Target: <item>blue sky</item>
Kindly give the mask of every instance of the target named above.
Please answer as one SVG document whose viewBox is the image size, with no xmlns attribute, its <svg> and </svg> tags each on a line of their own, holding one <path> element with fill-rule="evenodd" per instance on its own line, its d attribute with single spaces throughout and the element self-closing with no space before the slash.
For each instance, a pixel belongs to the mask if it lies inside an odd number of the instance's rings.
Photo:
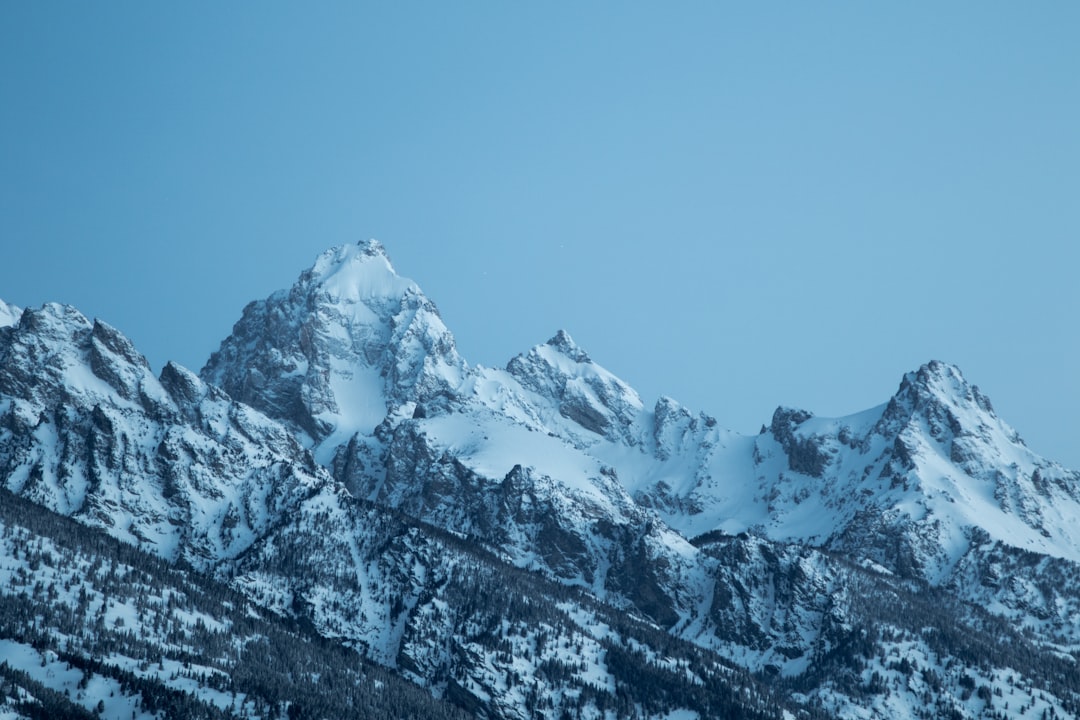
<svg viewBox="0 0 1080 720">
<path fill-rule="evenodd" d="M 198 369 L 249 302 L 287 285 L 326 247 L 376 237 L 384 243 L 399 272 L 416 280 L 436 302 L 469 362 L 497 366 L 565 327 L 593 357 L 636 387 L 648 402 L 665 393 L 737 430 L 754 433 L 780 403 L 834 416 L 887 401 L 905 372 L 932 358 L 957 363 L 1037 451 L 1079 469 L 1080 341 L 1077 334 L 1080 215 L 1080 6 L 1075 3 L 495 3 L 0 3 L 0 298 L 21 306 L 65 301 L 124 330 L 158 369 L 168 358 Z"/>
</svg>

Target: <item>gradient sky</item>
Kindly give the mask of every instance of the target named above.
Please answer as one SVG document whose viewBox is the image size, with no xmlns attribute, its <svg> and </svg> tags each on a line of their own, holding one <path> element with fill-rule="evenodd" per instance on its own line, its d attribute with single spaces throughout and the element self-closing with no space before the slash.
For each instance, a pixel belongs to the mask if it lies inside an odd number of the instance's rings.
<svg viewBox="0 0 1080 720">
<path fill-rule="evenodd" d="M 736 430 L 754 433 L 780 403 L 838 416 L 886 402 L 906 372 L 933 358 L 956 362 L 1036 451 L 1080 469 L 1080 340 L 1078 332 L 1080 249 L 1080 4 L 1072 2 L 765 3 L 251 2 L 5 2 L 0 8 L 0 298 L 21 306 L 64 301 L 123 330 L 158 369 L 168 358 L 198 370 L 249 302 L 287 285 L 327 247 L 374 237 L 384 243 L 399 273 L 415 279 L 438 306 L 470 363 L 498 366 L 564 327 L 595 359 L 639 389 L 648 404 L 664 393 Z"/>
</svg>

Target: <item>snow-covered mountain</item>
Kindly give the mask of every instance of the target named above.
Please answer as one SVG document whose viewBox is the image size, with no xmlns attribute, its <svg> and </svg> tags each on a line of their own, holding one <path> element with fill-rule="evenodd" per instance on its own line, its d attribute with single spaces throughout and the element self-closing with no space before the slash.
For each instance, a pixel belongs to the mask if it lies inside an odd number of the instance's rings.
<svg viewBox="0 0 1080 720">
<path fill-rule="evenodd" d="M 116 330 L 60 304 L 24 311 L 16 325 L 0 329 L 0 472 L 6 490 L 173 561 L 182 560 L 225 579 L 264 609 L 299 619 L 454 702 L 499 717 L 515 717 L 523 706 L 546 697 L 544 708 L 563 708 L 593 684 L 623 688 L 647 657 L 610 667 L 601 659 L 613 641 L 644 647 L 651 629 L 640 620 L 619 617 L 588 625 L 583 618 L 603 618 L 611 612 L 587 596 L 563 597 L 563 590 L 528 576 L 515 577 L 509 567 L 473 543 L 351 497 L 282 426 L 172 363 L 156 379 L 130 342 Z M 709 681 L 716 689 L 693 702 L 703 708 L 755 707 L 760 701 L 738 701 L 737 683 L 721 677 Z M 527 661 L 501 650 L 502 633 L 476 638 L 475 628 L 505 623 L 528 649 Z M 691 663 L 699 683 L 716 674 L 704 655 Z M 585 664 L 567 649 L 570 642 L 589 650 L 593 659 Z M 16 632 L 11 649 L 37 658 Z M 0 612 L 23 597 L 0 593 Z M 122 673 L 128 661 L 123 659 L 109 672 Z M 685 665 L 660 672 L 664 676 L 683 672 Z M 700 652 L 688 644 L 680 654 Z"/>
<path fill-rule="evenodd" d="M 233 332 L 201 373 L 204 379 L 294 427 L 335 475 L 362 496 L 399 508 L 451 530 L 481 535 L 499 523 L 487 502 L 486 493 L 513 476 L 547 478 L 582 500 L 618 508 L 617 525 L 645 505 L 687 539 L 710 531 L 753 532 L 775 540 L 815 544 L 934 582 L 944 582 L 968 548 L 973 528 L 1019 548 L 1075 561 L 1080 559 L 1080 475 L 1034 455 L 956 367 L 934 361 L 907 375 L 890 402 L 857 415 L 829 420 L 805 411 L 779 408 L 762 435 L 747 438 L 720 428 L 712 417 L 694 414 L 667 397 L 648 408 L 635 391 L 596 363 L 564 332 L 510 361 L 505 370 L 469 367 L 457 353 L 452 336 L 417 285 L 396 275 L 381 245 L 371 242 L 328 251 L 288 290 L 248 306 Z"/>
<path fill-rule="evenodd" d="M 252 304 L 202 372 L 202 377 L 289 425 L 344 485 L 355 494 L 453 532 L 470 536 L 522 567 L 545 570 L 553 577 L 594 590 L 600 597 L 627 600 L 667 627 L 696 610 L 704 595 L 699 569 L 691 571 L 693 546 L 636 503 L 608 466 L 581 450 L 599 430 L 620 441 L 627 440 L 642 403 L 631 389 L 591 362 L 565 333 L 511 362 L 506 372 L 468 367 L 456 352 L 453 337 L 415 283 L 398 277 L 380 244 L 373 242 L 328 251 L 288 289 Z M 687 607 L 676 608 L 669 595 L 653 585 L 679 589 Z"/>
<path fill-rule="evenodd" d="M 1034 709 L 1066 713 L 1078 708 L 1080 684 L 1067 679 L 1080 656 L 1080 475 L 1034 455 L 956 367 L 934 361 L 905 376 L 890 401 L 852 417 L 829 419 L 782 407 L 758 436 L 739 435 L 665 397 L 650 403 L 592 359 L 564 330 L 497 369 L 467 365 L 436 309 L 415 283 L 398 275 L 378 242 L 329 249 L 291 287 L 250 305 L 198 376 L 170 362 L 157 378 L 123 334 L 64 305 L 24 310 L 0 303 L 0 483 L 13 492 L 171 560 L 183 559 L 225 580 L 262 608 L 303 622 L 470 712 L 487 717 L 711 717 L 720 714 L 853 717 L 968 716 L 1005 710 L 995 693 L 1023 693 L 1006 716 Z"/>
<path fill-rule="evenodd" d="M 508 575 L 509 568 L 473 544 L 354 499 L 303 449 L 286 428 L 170 363 L 156 379 L 142 357 L 118 331 L 60 304 L 24 312 L 16 325 L 0 329 L 0 465 L 7 490 L 172 560 L 184 560 L 226 579 L 265 609 L 308 620 L 317 631 L 363 650 L 364 656 L 402 671 L 407 677 L 464 706 L 483 704 L 493 715 L 514 717 L 522 704 L 548 697 L 545 707 L 563 707 L 593 682 L 612 688 L 628 685 L 627 673 L 646 657 L 610 669 L 601 659 L 613 639 L 641 645 L 642 622 L 622 618 L 618 634 L 584 621 L 608 613 L 587 596 L 561 599 L 560 607 L 527 608 L 540 597 L 560 598 L 559 588 Z M 528 648 L 528 662 L 499 650 L 500 634 L 480 642 L 468 628 L 507 621 Z M 731 681 L 719 678 L 723 691 L 695 701 L 705 707 L 754 706 L 732 698 Z M 590 647 L 594 660 L 580 669 L 564 643 Z M 516 584 L 524 605 L 508 616 L 502 606 L 514 597 L 509 585 Z M 525 676 L 508 695 L 507 678 L 515 672 Z M 558 676 L 535 675 L 541 667 L 565 668 Z M 547 650 L 537 645 L 537 636 L 553 640 Z M 714 673 L 703 664 L 699 673 Z"/>
</svg>

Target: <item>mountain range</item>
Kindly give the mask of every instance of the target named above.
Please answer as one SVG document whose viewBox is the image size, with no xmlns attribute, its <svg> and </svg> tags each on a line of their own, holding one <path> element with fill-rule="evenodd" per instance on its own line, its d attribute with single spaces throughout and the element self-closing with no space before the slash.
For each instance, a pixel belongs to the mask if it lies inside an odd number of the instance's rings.
<svg viewBox="0 0 1080 720">
<path fill-rule="evenodd" d="M 0 477 L 7 514 L 0 572 L 4 633 L 0 718 L 50 715 L 340 717 L 341 694 L 292 662 L 340 666 L 343 652 L 357 668 L 335 682 L 368 692 L 392 687 L 399 717 L 459 714 L 484 718 L 943 717 L 1069 717 L 1080 712 L 1080 474 L 1034 454 L 957 367 L 934 360 L 905 375 L 888 402 L 852 416 L 825 419 L 799 408 L 779 407 L 757 436 L 740 435 L 664 396 L 651 403 L 592 359 L 564 330 L 497 369 L 467 364 L 430 298 L 395 271 L 383 247 L 374 241 L 327 250 L 291 287 L 251 303 L 198 374 L 171 362 L 157 375 L 122 332 L 60 304 L 25 310 L 0 302 Z M 292 694 L 251 681 L 253 658 L 223 650 L 217 640 L 183 641 L 181 597 L 213 597 L 199 612 L 202 629 L 243 625 L 237 615 L 259 619 L 236 643 L 315 648 L 280 660 Z M 160 604 L 112 614 L 87 567 L 97 562 L 142 574 Z M 122 540 L 72 547 L 71 533 Z M 53 592 L 39 577 L 45 553 L 53 557 Z M 108 679 L 109 696 L 89 691 L 91 676 Z M 375 707 L 369 695 L 357 695 L 352 707 Z M 177 673 L 186 661 L 206 671 Z"/>
</svg>

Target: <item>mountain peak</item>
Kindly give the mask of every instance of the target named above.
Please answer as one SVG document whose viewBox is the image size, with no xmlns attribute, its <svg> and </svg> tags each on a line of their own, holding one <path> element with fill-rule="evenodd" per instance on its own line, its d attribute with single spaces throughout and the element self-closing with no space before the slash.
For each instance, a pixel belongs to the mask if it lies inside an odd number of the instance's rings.
<svg viewBox="0 0 1080 720">
<path fill-rule="evenodd" d="M 332 301 L 360 302 L 376 298 L 399 298 L 409 289 L 420 291 L 413 282 L 399 276 L 393 267 L 383 246 L 376 239 L 334 247 L 322 253 L 312 267 L 302 273 L 294 289 L 325 293 Z"/>
<path fill-rule="evenodd" d="M 560 415 L 601 436 L 629 438 L 631 425 L 643 408 L 641 400 L 635 391 L 614 375 L 594 362 L 584 350 L 579 347 L 565 330 L 560 330 L 550 340 L 511 360 L 505 368 L 522 386 L 557 402 Z"/>
<path fill-rule="evenodd" d="M 947 383 L 966 383 L 960 368 L 953 364 L 933 359 L 922 365 L 915 371 L 906 377 L 914 376 L 914 380 L 924 385 L 936 384 L 941 385 Z"/>
<path fill-rule="evenodd" d="M 342 269 L 351 263 L 381 262 L 393 273 L 393 269 L 390 260 L 383 245 L 376 240 L 370 239 L 352 244 L 347 244 L 334 247 L 322 252 L 309 272 L 318 277 L 326 277 Z"/>
<path fill-rule="evenodd" d="M 453 338 L 443 323 L 434 305 L 413 281 L 397 275 L 381 243 L 369 241 L 335 247 L 323 252 L 292 287 L 248 306 L 232 332 L 202 370 L 202 380 L 223 388 L 228 394 L 306 434 L 315 445 L 327 440 L 326 454 L 358 432 L 368 435 L 393 411 L 434 396 L 450 396 L 465 371 L 465 363 L 457 354 Z"/>
<path fill-rule="evenodd" d="M 985 428 L 998 426 L 1011 443 L 1023 444 L 1017 432 L 1004 424 L 996 415 L 989 399 L 979 391 L 978 387 L 968 382 L 956 365 L 933 360 L 904 376 L 897 391 L 889 401 L 875 428 L 876 432 L 884 436 L 896 435 L 905 427 L 926 428 L 932 438 L 940 442 L 948 442 L 951 437 L 985 434 Z"/>
<path fill-rule="evenodd" d="M 54 302 L 45 304 L 38 308 L 28 308 L 22 311 L 19 321 L 20 326 L 25 326 L 29 332 L 38 333 L 44 336 L 56 338 L 69 336 L 77 331 L 82 332 L 92 328 L 91 322 L 80 312 L 72 306 Z"/>
<path fill-rule="evenodd" d="M 575 343 L 569 334 L 565 330 L 561 329 L 554 336 L 544 344 L 558 351 L 562 354 L 578 363 L 590 363 L 591 359 L 587 353 Z"/>
<path fill-rule="evenodd" d="M 937 360 L 932 360 L 922 365 L 917 371 L 907 373 L 902 380 L 896 398 L 908 399 L 918 408 L 930 403 L 944 403 L 952 405 L 972 406 L 996 417 L 990 399 L 982 394 L 977 387 L 966 380 L 958 366 Z"/>
</svg>

